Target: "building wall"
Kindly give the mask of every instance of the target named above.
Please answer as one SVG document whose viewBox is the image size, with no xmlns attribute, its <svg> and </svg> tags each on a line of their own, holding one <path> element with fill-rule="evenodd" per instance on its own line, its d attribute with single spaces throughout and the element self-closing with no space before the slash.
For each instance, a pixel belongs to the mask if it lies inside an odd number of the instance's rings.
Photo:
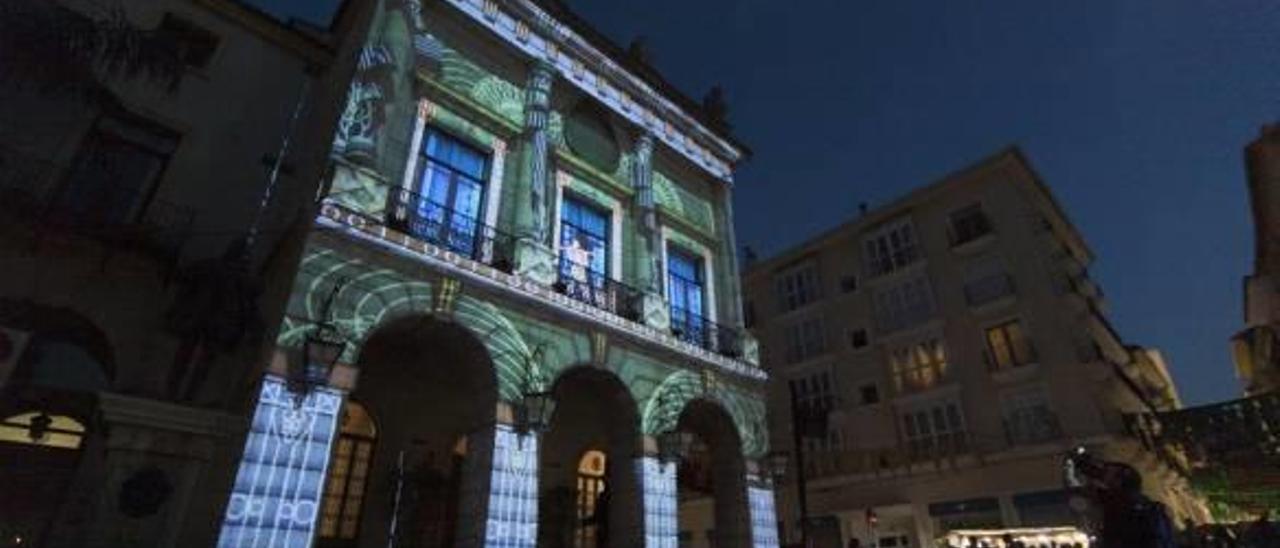
<svg viewBox="0 0 1280 548">
<path fill-rule="evenodd" d="M 806 443 L 811 459 L 809 504 L 811 516 L 842 515 L 841 524 L 862 522 L 866 508 L 915 515 L 916 543 L 930 541 L 940 522 L 928 518 L 930 504 L 995 496 L 999 504 L 996 516 L 1010 526 L 1019 522 L 1013 496 L 1062 488 L 1061 457 L 1073 445 L 1123 446 L 1123 413 L 1143 410 L 1150 401 L 1176 406 L 1176 393 L 1159 357 L 1126 347 L 1105 319 L 1106 300 L 1088 274 L 1091 252 L 1020 154 L 1009 150 L 920 189 L 751 268 L 744 277 L 745 296 L 755 315 L 765 366 L 774 376 L 770 400 L 774 445 L 791 446 L 790 381 L 828 372 L 833 386 L 828 441 Z M 964 447 L 925 457 L 912 456 L 903 413 L 953 400 L 966 428 Z M 942 380 L 923 390 L 896 389 L 890 363 L 892 352 L 933 337 L 945 345 L 947 367 Z M 900 329 L 876 328 L 875 295 L 921 275 L 927 280 L 935 309 L 915 325 Z M 903 220 L 912 224 L 921 259 L 892 273 L 872 277 L 864 239 Z M 986 330 L 1016 319 L 1035 353 L 1025 366 L 995 370 Z M 819 270 L 820 294 L 812 303 L 785 313 L 778 298 L 777 279 L 809 260 Z M 1035 399 L 1039 393 L 1051 414 L 1042 418 L 1049 435 L 1016 441 L 1005 428 L 1016 398 Z M 788 364 L 786 329 L 810 318 L 823 318 L 824 350 L 809 358 Z M 978 203 L 990 223 L 990 233 L 956 245 L 951 214 Z M 1001 272 L 1008 275 L 1009 293 L 980 303 L 970 303 L 965 286 Z M 850 330 L 867 329 L 866 346 L 854 349 Z M 782 513 L 789 522 L 798 514 L 795 497 Z M 862 390 L 874 385 L 878 401 L 867 403 Z"/>
</svg>

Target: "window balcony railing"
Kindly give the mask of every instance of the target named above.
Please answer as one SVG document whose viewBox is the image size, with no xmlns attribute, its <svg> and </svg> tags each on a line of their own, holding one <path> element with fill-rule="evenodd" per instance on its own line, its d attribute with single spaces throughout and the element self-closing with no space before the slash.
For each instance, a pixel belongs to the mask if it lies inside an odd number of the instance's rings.
<svg viewBox="0 0 1280 548">
<path fill-rule="evenodd" d="M 390 227 L 473 260 L 486 264 L 504 272 L 512 272 L 514 264 L 514 237 L 482 222 L 474 217 L 457 211 L 442 204 L 425 199 L 421 194 L 403 189 L 391 189 L 388 193 L 388 205 L 386 211 L 386 223 Z"/>
<path fill-rule="evenodd" d="M 1057 440 L 1062 437 L 1062 430 L 1058 417 L 1051 412 L 1041 411 L 1029 417 L 1024 417 L 1018 420 L 1007 418 L 1003 419 L 1003 424 L 1007 443 L 1011 446 L 1033 445 Z"/>
<path fill-rule="evenodd" d="M 1001 273 L 982 278 L 965 284 L 964 291 L 966 301 L 969 306 L 980 306 L 1014 294 L 1015 290 L 1012 277 L 1005 273 Z"/>
<path fill-rule="evenodd" d="M 743 352 L 743 336 L 742 331 L 715 323 L 699 315 L 678 307 L 671 307 L 671 326 L 672 334 L 681 340 L 719 354 L 732 358 L 741 357 Z"/>
<path fill-rule="evenodd" d="M 945 434 L 925 440 L 904 441 L 902 445 L 875 449 L 842 449 L 813 451 L 806 454 L 807 471 L 811 479 L 845 476 L 896 476 L 905 472 L 909 473 L 916 465 L 926 465 L 925 471 L 936 471 L 936 463 L 949 461 L 972 453 L 973 449 L 964 432 Z"/>
<path fill-rule="evenodd" d="M 643 295 L 641 291 L 609 277 L 603 273 L 591 269 L 586 265 L 571 260 L 565 256 L 560 256 L 558 272 L 555 289 L 566 296 L 633 321 L 639 321 Z"/>
</svg>

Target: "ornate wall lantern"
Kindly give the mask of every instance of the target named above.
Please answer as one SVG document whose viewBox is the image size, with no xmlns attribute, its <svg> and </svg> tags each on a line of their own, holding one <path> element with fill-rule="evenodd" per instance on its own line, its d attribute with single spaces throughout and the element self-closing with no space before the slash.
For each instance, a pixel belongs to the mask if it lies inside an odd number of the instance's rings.
<svg viewBox="0 0 1280 548">
<path fill-rule="evenodd" d="M 523 433 L 545 433 L 550 427 L 557 403 L 553 394 L 549 391 L 535 389 L 534 364 L 541 362 L 544 349 L 544 345 L 539 345 L 528 355 L 522 358 L 525 369 L 525 376 L 521 399 L 516 403 L 515 414 L 516 431 Z"/>
<path fill-rule="evenodd" d="M 659 434 L 658 438 L 659 458 L 664 462 L 675 462 L 682 458 L 687 457 L 691 452 L 694 441 L 694 435 L 690 432 L 674 429 Z"/>
<path fill-rule="evenodd" d="M 345 284 L 345 280 L 340 280 L 333 288 L 321 306 L 320 318 L 315 327 L 304 337 L 302 357 L 301 361 L 291 361 L 286 381 L 289 389 L 294 395 L 296 402 L 299 406 L 314 387 L 327 385 L 330 375 L 346 348 L 346 339 L 331 323 L 330 312 L 333 300 Z"/>
</svg>

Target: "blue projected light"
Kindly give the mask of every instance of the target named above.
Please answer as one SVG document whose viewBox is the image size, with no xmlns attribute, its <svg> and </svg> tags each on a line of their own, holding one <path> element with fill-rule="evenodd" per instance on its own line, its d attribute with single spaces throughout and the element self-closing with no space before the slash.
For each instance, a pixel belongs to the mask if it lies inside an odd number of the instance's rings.
<svg viewBox="0 0 1280 548">
<path fill-rule="evenodd" d="M 537 543 L 538 508 L 538 437 L 531 435 L 521 436 L 508 425 L 500 424 L 496 427 L 485 547 L 518 548 L 534 548 Z"/>
<path fill-rule="evenodd" d="M 318 387 L 296 407 L 294 397 L 279 378 L 269 376 L 264 381 L 224 519 L 217 546 L 221 548 L 306 548 L 312 545 L 331 448 L 342 401 L 341 392 Z"/>
<path fill-rule="evenodd" d="M 642 471 L 644 491 L 645 530 L 646 534 L 645 546 L 652 548 L 675 548 L 679 545 L 678 526 L 677 467 L 672 463 L 663 463 L 658 459 L 651 456 L 647 456 L 637 461 Z"/>
<path fill-rule="evenodd" d="M 748 490 L 748 494 L 753 542 L 754 548 L 778 548 L 779 542 L 775 509 L 775 502 L 773 489 L 751 486 Z"/>
</svg>

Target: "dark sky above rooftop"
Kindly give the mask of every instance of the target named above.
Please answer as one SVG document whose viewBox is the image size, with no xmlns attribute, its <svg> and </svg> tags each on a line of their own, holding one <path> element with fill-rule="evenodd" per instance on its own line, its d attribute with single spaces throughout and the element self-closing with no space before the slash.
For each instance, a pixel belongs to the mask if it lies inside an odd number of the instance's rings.
<svg viewBox="0 0 1280 548">
<path fill-rule="evenodd" d="M 1272 0 L 1203 0 L 1039 2 L 997 0 L 979 3 L 903 0 L 778 2 L 767 0 L 572 0 L 574 9 L 620 43 L 646 34 L 657 65 L 670 80 L 696 98 L 716 82 L 725 86 L 737 135 L 755 150 L 755 158 L 739 172 L 736 203 L 739 241 L 767 256 L 853 216 L 862 200 L 875 207 L 1014 143 L 1022 147 L 1098 255 L 1092 272 L 1107 292 L 1112 320 L 1128 342 L 1162 349 L 1189 404 L 1239 397 L 1226 341 L 1242 325 L 1241 278 L 1251 269 L 1252 239 L 1241 151 L 1263 123 L 1280 118 L 1280 5 Z"/>
<path fill-rule="evenodd" d="M 1093 272 L 1108 294 L 1113 322 L 1128 342 L 1160 348 L 1169 360 L 1185 400 L 1194 404 L 1238 396 L 1226 339 L 1241 327 L 1241 277 L 1251 269 L 1252 239 L 1241 151 L 1263 123 L 1280 117 L 1280 5 L 1273 0 L 1084 0 L 1076 2 L 885 0 L 642 0 L 569 0 L 573 9 L 623 46 L 637 35 L 647 35 L 656 67 L 694 98 L 717 82 L 726 88 L 737 136 L 753 148 L 756 157 L 738 173 L 737 206 L 739 242 L 767 256 L 841 222 L 855 213 L 859 202 L 879 205 L 1012 144 L 1020 144 L 1098 255 Z M 330 0 L 247 0 L 278 12 L 302 10 L 307 19 L 328 20 Z"/>
</svg>

